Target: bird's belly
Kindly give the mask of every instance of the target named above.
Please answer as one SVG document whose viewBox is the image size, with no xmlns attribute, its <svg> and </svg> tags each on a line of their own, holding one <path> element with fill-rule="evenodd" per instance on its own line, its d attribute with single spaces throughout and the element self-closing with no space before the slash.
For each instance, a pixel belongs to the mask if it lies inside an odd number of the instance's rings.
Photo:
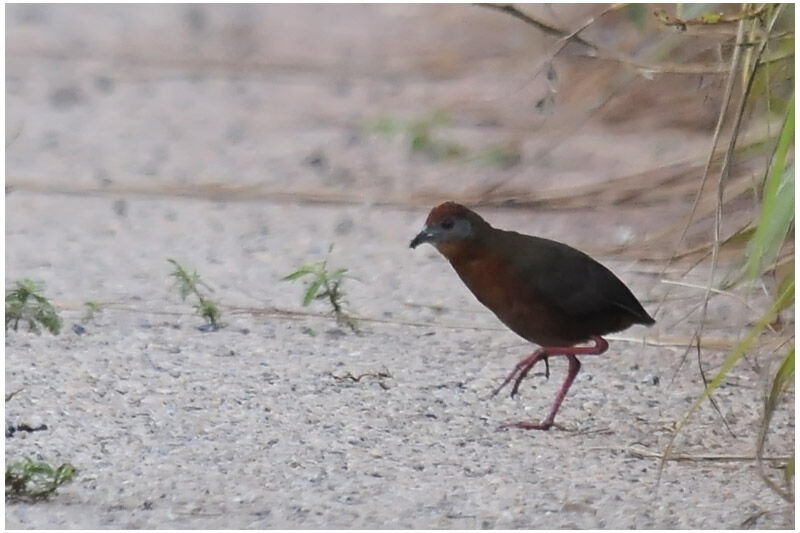
<svg viewBox="0 0 800 533">
<path fill-rule="evenodd" d="M 517 302 L 506 307 L 496 308 L 489 307 L 502 322 L 518 335 L 531 342 L 544 346 L 569 346 L 587 339 L 574 335 L 568 326 L 569 320 L 563 313 L 553 307 L 537 301 Z"/>
<path fill-rule="evenodd" d="M 459 275 L 467 286 L 482 304 L 488 308 L 511 330 L 528 341 L 544 346 L 560 346 L 571 345 L 587 339 L 575 335 L 568 326 L 571 321 L 561 311 L 530 292 L 521 290 L 519 284 L 498 282 L 498 279 L 510 279 L 510 274 L 503 264 L 490 264 L 475 262 L 468 268 L 456 269 Z M 487 283 L 487 279 L 491 277 L 492 281 Z"/>
</svg>

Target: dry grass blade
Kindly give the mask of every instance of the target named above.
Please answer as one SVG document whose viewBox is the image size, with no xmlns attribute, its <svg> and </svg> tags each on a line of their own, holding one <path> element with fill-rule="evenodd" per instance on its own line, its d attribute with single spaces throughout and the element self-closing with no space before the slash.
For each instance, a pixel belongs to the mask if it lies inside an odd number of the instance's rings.
<svg viewBox="0 0 800 533">
<path fill-rule="evenodd" d="M 718 118 L 709 155 L 694 202 L 673 251 L 676 251 L 685 239 L 694 218 L 702 197 L 711 169 L 720 139 L 723 125 L 727 114 L 727 110 L 731 100 L 736 79 L 735 74 L 740 61 L 741 51 L 741 46 L 736 46 L 730 62 L 731 65 L 722 101 L 723 103 Z M 740 44 L 744 38 L 744 24 L 740 21 L 737 32 L 736 42 Z M 665 271 L 670 266 L 672 259 L 670 258 L 664 266 Z"/>
<path fill-rule="evenodd" d="M 686 414 L 677 425 L 671 436 L 662 456 L 658 474 L 659 481 L 666 462 L 670 456 L 677 436 L 699 408 L 703 402 L 722 382 L 729 372 L 744 354 L 751 350 L 755 341 L 768 324 L 774 320 L 778 312 L 794 301 L 794 282 L 791 282 L 778 297 L 771 307 L 757 322 L 748 334 L 737 346 L 724 362 L 715 376 L 704 388 L 703 392 L 693 403 Z"/>
<path fill-rule="evenodd" d="M 570 33 L 542 21 L 520 10 L 512 4 L 486 3 L 477 3 L 476 6 L 497 10 L 519 19 L 543 32 L 563 38 L 569 37 L 574 41 L 592 49 L 599 49 L 598 45 L 591 43 L 580 37 L 574 31 L 571 38 Z"/>
<path fill-rule="evenodd" d="M 692 455 L 694 454 L 676 454 L 670 456 L 668 460 L 675 462 L 744 462 L 759 461 L 759 457 L 755 455 L 702 454 Z M 626 451 L 630 454 L 639 458 L 652 458 L 654 459 L 663 457 L 661 453 L 631 447 Z M 760 460 L 774 462 L 785 462 L 791 458 L 787 456 L 770 456 L 768 457 L 762 457 Z"/>
<path fill-rule="evenodd" d="M 578 43 L 589 49 L 589 58 L 617 62 L 646 75 L 659 74 L 684 74 L 688 75 L 721 74 L 733 72 L 733 68 L 719 65 L 672 63 L 645 63 L 630 55 L 600 45 L 576 35 L 608 12 L 618 10 L 627 6 L 627 4 L 612 4 L 600 14 L 592 18 L 578 30 L 571 33 L 538 19 L 510 4 L 477 3 L 477 6 L 496 10 L 505 13 L 526 23 L 545 33 Z M 729 22 L 740 21 L 755 15 L 747 14 L 732 18 Z M 773 61 L 784 60 L 794 55 L 788 53 L 786 56 L 775 59 Z"/>
<path fill-rule="evenodd" d="M 756 313 L 756 309 L 752 307 L 748 300 L 739 295 L 727 290 L 712 288 L 711 290 L 714 294 L 727 296 L 738 301 L 751 312 Z M 708 289 L 707 287 L 700 285 L 683 282 L 661 279 L 660 282 L 664 284 L 685 287 L 704 291 Z M 775 329 L 770 325 L 768 325 L 768 329 L 774 333 Z"/>
</svg>

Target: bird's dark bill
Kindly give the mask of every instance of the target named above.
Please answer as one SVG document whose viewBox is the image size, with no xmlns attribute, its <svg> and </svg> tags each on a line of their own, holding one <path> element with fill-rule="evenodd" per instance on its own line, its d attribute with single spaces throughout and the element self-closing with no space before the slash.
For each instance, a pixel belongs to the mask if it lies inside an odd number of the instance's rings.
<svg viewBox="0 0 800 533">
<path fill-rule="evenodd" d="M 410 246 L 412 249 L 424 243 L 429 241 L 431 236 L 429 232 L 425 230 L 423 230 L 411 241 Z"/>
</svg>

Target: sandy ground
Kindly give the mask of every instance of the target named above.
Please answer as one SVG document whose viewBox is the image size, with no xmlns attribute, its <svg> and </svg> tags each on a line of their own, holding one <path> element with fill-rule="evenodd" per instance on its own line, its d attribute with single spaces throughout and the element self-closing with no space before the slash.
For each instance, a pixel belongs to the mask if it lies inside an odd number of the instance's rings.
<svg viewBox="0 0 800 533">
<path fill-rule="evenodd" d="M 712 460 L 718 456 L 752 456 L 765 379 L 757 360 L 736 369 L 716 397 L 734 437 L 707 405 L 678 440 L 675 453 L 708 459 L 670 462 L 657 485 L 658 459 L 675 425 L 702 388 L 695 363 L 680 364 L 683 348 L 641 343 L 688 333 L 686 301 L 676 299 L 659 310 L 657 326 L 627 330 L 601 358 L 587 358 L 551 432 L 497 430 L 502 421 L 542 418 L 565 374 L 565 362 L 553 360 L 550 380 L 540 372 L 528 378 L 516 399 L 490 392 L 531 349 L 478 304 L 432 248 L 407 249 L 426 216 L 427 205 L 392 201 L 451 192 L 453 197 L 501 182 L 544 187 L 609 178 L 703 152 L 706 132 L 640 131 L 591 123 L 553 146 L 542 131 L 558 120 L 518 112 L 537 87 L 514 92 L 526 78 L 525 60 L 541 39 L 496 14 L 462 6 L 422 7 L 76 7 L 19 5 L 7 7 L 7 109 L 6 284 L 27 276 L 40 282 L 60 309 L 66 327 L 59 337 L 10 331 L 6 338 L 6 391 L 24 390 L 5 405 L 8 422 L 48 425 L 48 430 L 6 438 L 6 460 L 27 456 L 75 464 L 80 475 L 47 503 L 6 505 L 8 528 L 793 528 L 795 512 L 763 483 L 752 460 Z M 621 244 L 658 225 L 662 210 L 629 208 L 585 212 L 482 208 L 493 224 L 596 248 Z M 492 168 L 479 160 L 434 162 L 410 155 L 404 141 L 365 134 L 364 125 L 379 116 L 417 117 L 441 106 L 452 110 L 454 136 L 470 147 L 509 141 L 521 147 L 522 163 L 511 169 Z M 318 302 L 305 317 L 280 311 L 301 311 L 302 285 L 279 280 L 303 263 L 321 260 L 332 242 L 331 265 L 349 268 L 347 308 L 362 319 L 360 335 L 341 329 Z M 208 333 L 171 287 L 169 257 L 197 269 L 214 290 L 227 327 Z M 602 256 L 652 311 L 660 295 L 656 276 L 632 262 Z M 767 455 L 786 456 L 794 447 L 794 410 L 787 403 L 776 414 Z M 295 202 L 263 190 L 350 195 L 349 204 Z M 712 308 L 711 336 L 723 337 L 744 319 L 723 305 Z M 253 198 L 220 198 L 208 184 L 259 187 Z M 93 318 L 84 317 L 86 300 L 111 304 Z M 709 352 L 712 369 L 725 354 Z"/>
</svg>

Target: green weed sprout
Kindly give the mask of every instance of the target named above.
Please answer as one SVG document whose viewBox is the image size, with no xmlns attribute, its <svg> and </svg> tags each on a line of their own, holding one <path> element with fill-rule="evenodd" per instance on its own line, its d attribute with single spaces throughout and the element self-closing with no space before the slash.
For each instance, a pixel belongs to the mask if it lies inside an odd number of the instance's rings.
<svg viewBox="0 0 800 533">
<path fill-rule="evenodd" d="M 367 131 L 378 133 L 388 137 L 394 137 L 398 134 L 402 134 L 405 138 L 410 152 L 414 154 L 422 154 L 435 161 L 460 158 L 466 155 L 467 151 L 466 147 L 456 142 L 442 139 L 437 135 L 437 131 L 449 125 L 450 118 L 447 112 L 437 111 L 408 122 L 404 122 L 391 117 L 380 117 L 367 126 Z"/>
<path fill-rule="evenodd" d="M 93 301 L 87 301 L 83 303 L 86 310 L 83 319 L 86 321 L 90 321 L 94 319 L 95 315 L 99 314 L 105 306 L 105 304 L 99 302 Z"/>
<path fill-rule="evenodd" d="M 5 474 L 6 494 L 7 500 L 33 502 L 46 499 L 53 494 L 58 487 L 73 480 L 77 470 L 72 464 L 65 463 L 56 467 L 46 462 L 33 460 L 27 457 L 23 460 L 14 462 L 6 466 Z"/>
<path fill-rule="evenodd" d="M 204 282 L 196 271 L 190 273 L 189 271 L 174 259 L 167 259 L 176 268 L 170 275 L 175 278 L 175 285 L 177 286 L 181 299 L 185 301 L 189 295 L 193 295 L 197 298 L 198 302 L 194 307 L 198 314 L 207 321 L 207 329 L 216 330 L 222 326 L 220 322 L 221 312 L 215 303 L 203 294 L 200 289 L 200 285 L 213 293 L 213 289 Z"/>
<path fill-rule="evenodd" d="M 47 298 L 40 294 L 41 288 L 33 281 L 28 279 L 16 282 L 15 287 L 6 293 L 5 327 L 7 331 L 10 325 L 16 332 L 20 321 L 27 323 L 29 330 L 41 335 L 42 327 L 54 335 L 59 334 L 62 326 L 62 322 L 55 309 Z"/>
<path fill-rule="evenodd" d="M 307 286 L 303 297 L 302 306 L 307 307 L 313 300 L 328 300 L 338 324 L 347 326 L 354 332 L 358 331 L 356 321 L 343 310 L 343 297 L 342 284 L 347 275 L 348 269 L 342 267 L 329 272 L 327 263 L 328 256 L 323 261 L 315 263 L 309 263 L 302 266 L 282 279 L 282 281 L 293 281 L 309 275 L 311 280 Z M 328 252 L 329 257 L 334 245 L 330 245 Z"/>
</svg>

